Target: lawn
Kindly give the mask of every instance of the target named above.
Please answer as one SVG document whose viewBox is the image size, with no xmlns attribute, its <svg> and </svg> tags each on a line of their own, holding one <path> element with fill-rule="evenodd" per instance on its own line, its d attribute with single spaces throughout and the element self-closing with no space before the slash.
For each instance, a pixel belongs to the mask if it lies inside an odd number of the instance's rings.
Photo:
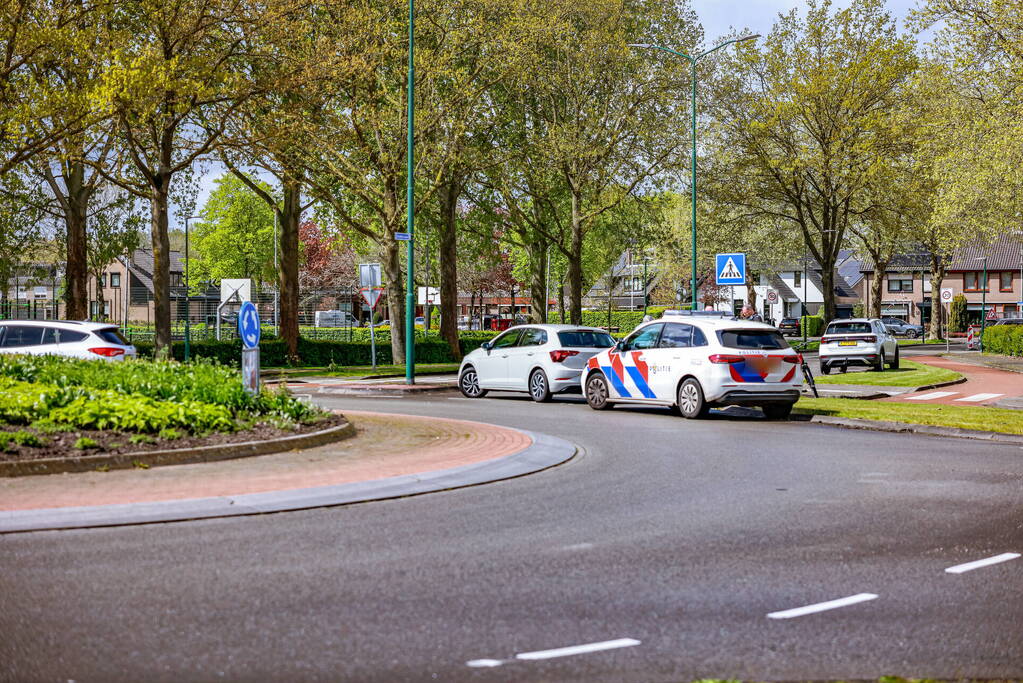
<svg viewBox="0 0 1023 683">
<path fill-rule="evenodd" d="M 834 371 L 831 375 L 815 375 L 815 383 L 820 384 L 847 384 L 881 386 L 924 386 L 953 381 L 959 379 L 963 376 L 953 371 L 905 360 L 901 360 L 899 368 L 880 371 L 852 371 L 844 373 Z"/>
<path fill-rule="evenodd" d="M 378 364 L 375 371 L 370 365 L 336 367 L 283 369 L 279 371 L 281 377 L 292 378 L 308 377 L 312 376 L 321 377 L 364 377 L 368 376 L 399 377 L 405 377 L 405 365 L 391 364 Z M 416 374 L 439 374 L 454 373 L 458 371 L 459 363 L 437 363 L 435 364 L 416 364 L 415 368 Z M 273 376 L 279 370 L 272 369 L 265 371 L 265 375 Z"/>
<path fill-rule="evenodd" d="M 954 406 L 931 404 L 912 405 L 908 404 L 839 398 L 803 398 L 795 405 L 794 412 L 798 414 L 817 414 L 848 418 L 858 418 L 950 427 L 1023 435 L 1023 411 L 973 406 Z"/>
</svg>

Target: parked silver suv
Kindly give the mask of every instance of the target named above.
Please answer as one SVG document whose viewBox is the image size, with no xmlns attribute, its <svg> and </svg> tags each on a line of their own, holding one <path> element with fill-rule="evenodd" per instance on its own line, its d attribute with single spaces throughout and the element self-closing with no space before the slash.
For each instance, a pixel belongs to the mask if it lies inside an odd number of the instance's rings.
<svg viewBox="0 0 1023 683">
<path fill-rule="evenodd" d="M 0 353 L 36 355 L 56 355 L 90 359 L 122 360 L 136 355 L 136 349 L 121 334 L 117 326 L 105 323 L 72 321 L 0 320 Z"/>
<path fill-rule="evenodd" d="M 820 370 L 822 374 L 829 374 L 832 369 L 839 368 L 844 371 L 851 366 L 866 366 L 878 371 L 883 370 L 886 363 L 892 368 L 899 367 L 899 355 L 898 342 L 880 319 L 844 319 L 831 321 L 820 341 L 819 354 Z"/>
</svg>

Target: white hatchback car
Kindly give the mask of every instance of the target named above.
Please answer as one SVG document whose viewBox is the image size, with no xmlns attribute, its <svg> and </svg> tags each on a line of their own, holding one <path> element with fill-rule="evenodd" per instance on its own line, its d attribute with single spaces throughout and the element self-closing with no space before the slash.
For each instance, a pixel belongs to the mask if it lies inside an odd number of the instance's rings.
<svg viewBox="0 0 1023 683">
<path fill-rule="evenodd" d="M 899 368 L 899 352 L 898 341 L 880 319 L 844 319 L 830 321 L 820 341 L 819 354 L 820 370 L 822 374 L 829 374 L 832 369 L 840 368 L 844 371 L 850 366 L 867 366 L 877 371 L 883 370 L 886 363 L 892 368 Z"/>
<path fill-rule="evenodd" d="M 136 349 L 121 334 L 117 326 L 106 323 L 67 321 L 5 320 L 0 322 L 0 353 L 36 355 L 56 355 L 88 359 L 120 360 L 136 356 Z"/>
<path fill-rule="evenodd" d="M 584 394 L 591 409 L 604 410 L 619 402 L 675 407 L 685 418 L 704 417 L 711 406 L 738 405 L 760 406 L 769 419 L 786 419 L 798 398 L 803 381 L 800 356 L 794 352 L 776 328 L 761 323 L 672 312 L 639 327 L 622 342 L 590 359 L 581 379 Z"/>
<path fill-rule="evenodd" d="M 579 376 L 591 357 L 614 344 L 613 338 L 602 329 L 560 324 L 514 326 L 494 339 L 466 355 L 461 364 L 459 374 L 459 387 L 464 396 L 472 398 L 482 397 L 490 390 L 525 391 L 537 402 L 548 401 L 554 393 L 579 390 Z"/>
</svg>

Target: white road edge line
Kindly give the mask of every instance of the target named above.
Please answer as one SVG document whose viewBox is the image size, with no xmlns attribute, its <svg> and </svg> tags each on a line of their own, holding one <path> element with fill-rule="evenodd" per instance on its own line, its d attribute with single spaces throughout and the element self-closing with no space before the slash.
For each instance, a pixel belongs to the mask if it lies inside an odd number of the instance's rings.
<svg viewBox="0 0 1023 683">
<path fill-rule="evenodd" d="M 957 399 L 953 399 L 957 402 L 979 402 L 988 400 L 1002 396 L 1004 394 L 996 393 L 980 393 L 973 395 Z"/>
<path fill-rule="evenodd" d="M 521 653 L 515 655 L 516 659 L 523 660 L 540 660 L 575 655 L 639 645 L 641 641 L 629 638 L 624 638 L 613 640 L 585 644 L 549 650 Z"/>
<path fill-rule="evenodd" d="M 908 397 L 904 400 L 913 400 L 917 401 L 928 400 L 943 398 L 957 394 L 959 392 L 942 392 L 933 392 L 910 397 Z"/>
<path fill-rule="evenodd" d="M 949 567 L 945 569 L 946 573 L 960 574 L 968 571 L 1012 560 L 1022 556 L 1018 553 L 1012 553 L 1010 552 L 979 560 Z"/>
<path fill-rule="evenodd" d="M 852 596 L 777 612 L 768 613 L 767 617 L 774 619 L 785 619 L 797 617 L 838 608 L 876 599 L 879 595 L 868 593 L 861 593 Z"/>
</svg>

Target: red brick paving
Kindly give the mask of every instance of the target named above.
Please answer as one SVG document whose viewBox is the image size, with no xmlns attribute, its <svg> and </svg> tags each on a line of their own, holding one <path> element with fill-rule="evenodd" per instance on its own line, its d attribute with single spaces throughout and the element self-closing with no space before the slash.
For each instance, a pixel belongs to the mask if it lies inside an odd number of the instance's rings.
<svg viewBox="0 0 1023 683">
<path fill-rule="evenodd" d="M 236 495 L 360 482 L 445 469 L 482 462 L 521 451 L 532 443 L 527 435 L 511 429 L 467 421 L 365 412 L 345 411 L 360 433 L 355 438 L 312 449 L 211 463 L 155 467 L 148 470 L 128 470 L 0 478 L 0 511 L 150 502 Z"/>
</svg>

